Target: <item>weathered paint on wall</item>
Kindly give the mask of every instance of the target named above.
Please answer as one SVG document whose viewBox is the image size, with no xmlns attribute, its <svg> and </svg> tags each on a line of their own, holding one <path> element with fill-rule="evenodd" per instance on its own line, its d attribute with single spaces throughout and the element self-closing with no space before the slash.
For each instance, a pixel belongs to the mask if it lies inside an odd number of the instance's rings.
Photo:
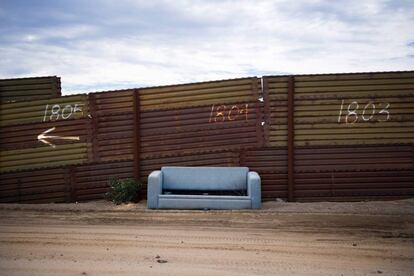
<svg viewBox="0 0 414 276">
<path fill-rule="evenodd" d="M 299 146 L 312 145 L 346 145 L 412 143 L 414 136 L 414 72 L 398 72 L 394 73 L 339 74 L 327 75 L 312 75 L 294 76 L 294 115 L 295 145 Z M 264 77 L 267 89 L 264 93 L 268 93 L 270 110 L 269 140 L 268 145 L 273 146 L 287 146 L 287 111 L 288 77 Z"/>
<path fill-rule="evenodd" d="M 79 95 L 77 96 L 72 96 L 48 99 L 49 100 L 43 100 L 27 101 L 11 103 L 2 103 L 0 111 L 0 126 L 18 125 L 32 123 L 58 122 L 75 119 L 84 118 L 89 114 L 88 110 L 87 97 L 86 95 Z"/>
<path fill-rule="evenodd" d="M 88 156 L 87 151 L 89 143 L 87 138 L 88 116 L 89 113 L 86 94 L 79 96 L 75 96 L 11 103 L 1 104 L 0 119 L 1 132 L 0 137 L 0 172 L 4 172 L 16 170 L 47 167 L 53 167 L 74 164 L 79 164 L 87 161 Z"/>
<path fill-rule="evenodd" d="M 9 79 L 4 79 L 0 80 L 0 102 L 4 103 L 9 102 L 23 101 L 41 99 L 47 99 L 55 97 L 59 97 L 61 94 L 61 87 L 60 78 L 54 76 L 49 77 L 37 77 L 31 78 Z"/>
<path fill-rule="evenodd" d="M 56 202 L 89 200 L 103 197 L 110 177 L 139 178 L 145 183 L 149 173 L 165 165 L 196 166 L 247 166 L 259 172 L 262 178 L 263 199 L 286 198 L 303 201 L 316 200 L 345 200 L 377 198 L 390 198 L 414 195 L 414 72 L 400 72 L 279 76 L 267 76 L 262 78 L 248 78 L 95 93 L 90 94 L 28 101 L 3 103 L 0 112 L 0 202 Z"/>
<path fill-rule="evenodd" d="M 261 124 L 263 116 L 259 99 L 261 95 L 258 78 L 253 78 L 169 86 L 144 89 L 139 90 L 141 107 L 140 118 L 140 143 L 141 159 L 146 159 L 165 156 L 174 156 L 244 149 L 260 146 L 263 142 L 263 133 Z"/>
</svg>

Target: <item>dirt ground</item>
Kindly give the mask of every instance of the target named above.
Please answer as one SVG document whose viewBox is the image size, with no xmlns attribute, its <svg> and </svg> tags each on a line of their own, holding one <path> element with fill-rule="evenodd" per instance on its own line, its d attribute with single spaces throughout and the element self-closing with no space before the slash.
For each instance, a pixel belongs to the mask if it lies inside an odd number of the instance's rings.
<svg viewBox="0 0 414 276">
<path fill-rule="evenodd" d="M 261 211 L 181 211 L 167 210 L 161 211 L 147 210 L 144 203 L 115 206 L 107 202 L 99 202 L 72 204 L 48 204 L 32 205 L 6 204 L 0 205 L 0 275 L 228 275 L 414 275 L 414 199 L 394 201 L 346 203 L 298 203 L 266 202 Z"/>
</svg>

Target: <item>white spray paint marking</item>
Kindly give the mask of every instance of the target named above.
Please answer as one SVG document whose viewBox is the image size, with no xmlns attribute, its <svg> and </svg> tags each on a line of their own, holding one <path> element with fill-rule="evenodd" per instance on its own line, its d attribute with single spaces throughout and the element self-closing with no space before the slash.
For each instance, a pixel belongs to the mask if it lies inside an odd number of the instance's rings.
<svg viewBox="0 0 414 276">
<path fill-rule="evenodd" d="M 339 112 L 338 123 L 352 124 L 360 122 L 362 118 L 362 122 L 385 122 L 390 121 L 391 117 L 389 109 L 390 107 L 390 103 L 382 102 L 376 102 L 370 99 L 364 107 L 359 105 L 358 101 L 353 101 L 346 106 L 344 106 L 345 102 L 346 101 L 342 100 Z"/>
<path fill-rule="evenodd" d="M 52 139 L 69 140 L 80 140 L 80 137 L 78 136 L 69 136 L 65 137 L 57 136 L 51 136 L 45 135 L 55 130 L 56 128 L 57 127 L 53 127 L 47 130 L 46 130 L 37 136 L 38 141 L 40 141 L 54 148 L 57 146 L 45 139 Z"/>
<path fill-rule="evenodd" d="M 66 120 L 76 113 L 80 113 L 84 114 L 82 108 L 83 104 L 77 103 L 73 103 L 75 104 L 67 104 L 65 105 L 55 104 L 51 106 L 48 104 L 46 104 L 43 118 L 42 122 L 51 121 L 56 121 L 60 119 Z"/>
</svg>

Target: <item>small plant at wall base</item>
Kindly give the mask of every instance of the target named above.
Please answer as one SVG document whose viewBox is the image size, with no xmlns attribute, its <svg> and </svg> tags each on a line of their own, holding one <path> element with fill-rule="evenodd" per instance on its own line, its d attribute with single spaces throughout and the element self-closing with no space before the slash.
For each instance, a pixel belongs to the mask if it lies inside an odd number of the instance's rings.
<svg viewBox="0 0 414 276">
<path fill-rule="evenodd" d="M 105 195 L 107 199 L 117 204 L 128 202 L 136 202 L 139 200 L 139 196 L 142 188 L 142 183 L 133 179 L 120 179 L 115 177 L 109 179 L 109 190 Z"/>
</svg>

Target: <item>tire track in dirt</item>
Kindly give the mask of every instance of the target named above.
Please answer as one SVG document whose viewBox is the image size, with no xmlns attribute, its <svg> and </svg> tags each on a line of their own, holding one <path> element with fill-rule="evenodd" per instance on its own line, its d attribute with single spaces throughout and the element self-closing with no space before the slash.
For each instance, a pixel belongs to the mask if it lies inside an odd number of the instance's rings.
<svg viewBox="0 0 414 276">
<path fill-rule="evenodd" d="M 0 208 L 0 275 L 86 275 L 161 275 L 276 275 L 363 275 L 372 274 L 395 275 L 414 275 L 414 218 L 411 214 L 403 215 L 356 215 L 296 213 L 208 212 L 100 212 L 87 211 L 77 212 L 61 210 L 57 212 L 46 210 L 5 210 Z"/>
</svg>

